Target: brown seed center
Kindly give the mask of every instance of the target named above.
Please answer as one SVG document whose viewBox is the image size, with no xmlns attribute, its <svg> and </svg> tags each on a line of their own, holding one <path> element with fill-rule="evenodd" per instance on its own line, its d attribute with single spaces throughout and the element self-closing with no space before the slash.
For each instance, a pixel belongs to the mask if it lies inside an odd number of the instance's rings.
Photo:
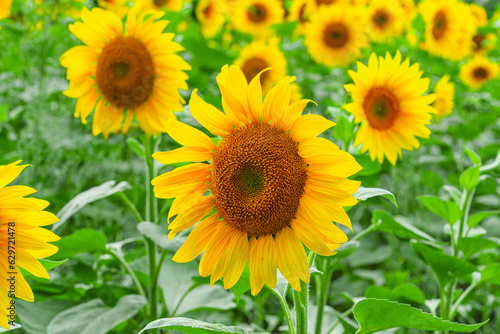
<svg viewBox="0 0 500 334">
<path fill-rule="evenodd" d="M 438 40 L 444 36 L 447 26 L 447 20 L 446 16 L 443 11 L 439 11 L 435 16 L 434 19 L 434 23 L 433 30 L 432 32 L 435 39 Z"/>
<path fill-rule="evenodd" d="M 269 66 L 266 61 L 261 58 L 257 57 L 254 57 L 247 60 L 242 67 L 242 71 L 249 84 L 251 81 L 256 75 Z M 268 78 L 269 74 L 269 70 L 261 74 L 261 84 L 265 82 Z"/>
<path fill-rule="evenodd" d="M 349 32 L 346 26 L 342 23 L 332 23 L 325 27 L 323 34 L 323 39 L 325 43 L 329 46 L 333 48 L 340 48 L 344 46 L 348 42 L 349 38 Z"/>
<path fill-rule="evenodd" d="M 489 75 L 489 73 L 487 69 L 483 67 L 477 67 L 473 72 L 473 74 L 476 79 L 483 80 L 487 79 Z"/>
<path fill-rule="evenodd" d="M 377 10 L 374 14 L 372 19 L 374 23 L 377 27 L 382 29 L 383 28 L 388 24 L 390 20 L 390 16 L 388 12 L 384 10 Z"/>
<path fill-rule="evenodd" d="M 161 8 L 162 7 L 168 3 L 168 0 L 153 0 L 154 3 L 157 8 Z"/>
<path fill-rule="evenodd" d="M 255 4 L 251 6 L 250 6 L 247 11 L 247 15 L 249 20 L 255 23 L 260 23 L 265 21 L 267 17 L 268 13 L 267 9 L 264 5 L 260 4 Z"/>
<path fill-rule="evenodd" d="M 214 13 L 215 9 L 214 6 L 213 1 L 210 1 L 207 6 L 203 9 L 203 13 L 206 18 L 210 18 Z"/>
<path fill-rule="evenodd" d="M 212 163 L 211 175 L 212 191 L 216 207 L 228 224 L 246 233 L 250 236 L 261 236 L 276 233 L 288 225 L 295 216 L 306 180 L 306 164 L 298 154 L 297 143 L 292 140 L 288 132 L 284 131 L 269 124 L 259 123 L 252 123 L 236 130 L 218 144 Z"/>
<path fill-rule="evenodd" d="M 119 36 L 109 42 L 103 49 L 98 59 L 96 73 L 96 81 L 99 89 L 106 99 L 108 101 L 117 107 L 133 109 L 137 107 L 147 100 L 153 90 L 154 78 L 154 66 L 149 53 L 143 44 L 133 37 L 125 36 Z"/>
<path fill-rule="evenodd" d="M 398 99 L 385 87 L 373 87 L 367 94 L 363 104 L 363 108 L 368 121 L 371 127 L 379 130 L 383 130 L 391 127 L 396 120 L 400 111 Z"/>
<path fill-rule="evenodd" d="M 336 2 L 336 0 L 316 0 L 317 7 L 318 6 L 319 6 L 323 4 L 328 5 L 332 4 Z"/>
</svg>

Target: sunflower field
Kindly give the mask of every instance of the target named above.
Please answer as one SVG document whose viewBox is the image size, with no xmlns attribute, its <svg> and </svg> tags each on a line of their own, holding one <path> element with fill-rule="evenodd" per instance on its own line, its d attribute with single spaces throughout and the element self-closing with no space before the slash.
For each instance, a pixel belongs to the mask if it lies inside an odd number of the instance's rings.
<svg viewBox="0 0 500 334">
<path fill-rule="evenodd" d="M 34 334 L 249 333 L 334 334 L 500 332 L 500 0 L 0 0 L 0 333 Z"/>
</svg>

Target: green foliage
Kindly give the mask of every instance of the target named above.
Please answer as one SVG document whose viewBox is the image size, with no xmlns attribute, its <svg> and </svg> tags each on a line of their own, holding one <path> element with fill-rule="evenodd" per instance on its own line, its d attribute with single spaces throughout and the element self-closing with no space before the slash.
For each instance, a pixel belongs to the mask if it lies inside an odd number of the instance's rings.
<svg viewBox="0 0 500 334">
<path fill-rule="evenodd" d="M 159 319 L 152 322 L 147 325 L 139 334 L 147 330 L 157 328 L 162 328 L 168 330 L 174 330 L 185 333 L 194 334 L 217 333 L 236 333 L 247 334 L 254 333 L 253 331 L 238 327 L 232 326 L 228 326 L 213 324 L 201 321 L 185 318 L 168 318 L 166 319 Z"/>
<path fill-rule="evenodd" d="M 422 196 L 418 198 L 429 210 L 447 221 L 451 225 L 455 224 L 456 221 L 459 220 L 462 215 L 462 211 L 459 206 L 452 202 L 444 200 L 438 197 L 432 196 Z"/>
</svg>

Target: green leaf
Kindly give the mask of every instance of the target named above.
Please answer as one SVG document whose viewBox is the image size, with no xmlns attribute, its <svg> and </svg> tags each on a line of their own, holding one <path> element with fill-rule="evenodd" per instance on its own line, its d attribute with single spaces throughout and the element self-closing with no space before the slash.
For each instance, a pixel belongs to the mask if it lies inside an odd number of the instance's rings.
<svg viewBox="0 0 500 334">
<path fill-rule="evenodd" d="M 390 214 L 384 211 L 378 210 L 374 210 L 372 217 L 372 223 L 375 227 L 375 231 L 380 231 L 393 234 L 399 238 L 404 239 L 413 239 L 426 240 L 432 242 L 437 242 L 434 238 L 426 233 L 411 225 L 403 222 L 399 222 L 394 219 Z"/>
<path fill-rule="evenodd" d="M 58 261 L 53 261 L 45 259 L 39 259 L 38 261 L 41 263 L 44 268 L 48 271 L 65 263 L 68 259 L 66 259 Z M 33 278 L 35 277 L 31 273 L 24 269 L 19 267 L 20 270 L 24 278 Z"/>
<path fill-rule="evenodd" d="M 435 214 L 447 221 L 451 225 L 461 218 L 462 211 L 458 205 L 452 202 L 444 200 L 438 197 L 432 196 L 422 196 L 418 198 L 426 207 L 428 209 Z"/>
<path fill-rule="evenodd" d="M 420 255 L 422 260 L 430 266 L 440 282 L 441 286 L 445 286 L 449 282 L 455 277 L 470 274 L 477 270 L 474 266 L 465 261 L 453 256 L 445 254 L 430 248 L 422 243 L 412 242 L 412 245 L 416 253 Z"/>
<path fill-rule="evenodd" d="M 404 283 L 392 289 L 392 290 L 386 287 L 381 286 L 373 285 L 367 288 L 365 292 L 365 297 L 368 298 L 385 299 L 398 302 L 413 302 L 421 305 L 425 305 L 425 297 L 422 291 L 416 285 L 409 283 Z"/>
<path fill-rule="evenodd" d="M 476 165 L 481 164 L 481 159 L 479 155 L 473 151 L 467 148 L 465 148 L 465 151 L 469 157 L 472 163 Z"/>
<path fill-rule="evenodd" d="M 353 122 L 352 124 L 348 118 L 347 118 L 342 114 L 338 116 L 336 126 L 334 127 L 334 131 L 333 135 L 335 138 L 340 140 L 345 143 L 349 143 L 354 136 L 355 135 Z"/>
<path fill-rule="evenodd" d="M 496 285 L 500 285 L 500 263 L 493 263 L 488 265 L 482 270 L 481 271 L 481 276 L 480 283 L 484 283 L 486 282 L 491 283 Z"/>
<path fill-rule="evenodd" d="M 134 138 L 130 137 L 128 137 L 126 141 L 128 146 L 137 154 L 139 158 L 143 158 L 145 157 L 145 153 L 143 145 L 138 141 Z"/>
<path fill-rule="evenodd" d="M 138 231 L 143 235 L 149 238 L 157 245 L 162 248 L 175 252 L 181 247 L 185 240 L 185 238 L 178 236 L 172 240 L 168 238 L 166 229 L 157 224 L 145 221 L 138 224 L 137 227 Z"/>
<path fill-rule="evenodd" d="M 250 277 L 249 269 L 247 263 L 242 274 L 235 285 L 229 289 L 233 292 L 234 295 L 236 300 L 236 303 L 239 304 L 240 297 L 246 292 L 250 290 L 251 289 L 249 277 Z"/>
<path fill-rule="evenodd" d="M 191 290 L 181 302 L 175 314 L 176 315 L 182 315 L 193 311 L 208 310 L 215 311 L 213 310 L 223 311 L 235 308 L 237 306 L 233 301 L 233 294 L 219 285 L 209 286 L 211 285 L 202 285 Z"/>
<path fill-rule="evenodd" d="M 335 256 L 336 258 L 341 259 L 348 257 L 351 254 L 361 245 L 358 241 L 354 240 L 355 241 L 349 241 L 345 243 L 341 244 L 341 246 L 335 250 L 337 253 Z"/>
<path fill-rule="evenodd" d="M 255 333 L 251 330 L 233 326 L 227 326 L 219 324 L 213 324 L 201 321 L 190 319 L 188 318 L 176 317 L 174 318 L 169 318 L 159 319 L 149 323 L 138 333 L 140 334 L 147 330 L 152 329 L 160 328 L 168 330 L 174 330 L 182 333 L 193 334 L 220 333 L 235 333 L 248 334 Z"/>
<path fill-rule="evenodd" d="M 500 247 L 500 245 L 497 241 L 490 239 L 475 237 L 470 238 L 460 238 L 458 245 L 459 249 L 464 253 L 464 259 L 468 259 L 473 255 L 484 250 L 488 249 L 492 249 Z"/>
<path fill-rule="evenodd" d="M 397 208 L 398 206 L 395 197 L 392 193 L 384 189 L 376 188 L 367 188 L 360 186 L 358 190 L 353 196 L 357 199 L 363 201 L 367 200 L 367 199 L 372 197 L 381 196 L 386 198 L 392 202 Z"/>
<path fill-rule="evenodd" d="M 381 166 L 378 162 L 379 161 L 372 161 L 370 157 L 368 155 L 362 154 L 364 155 L 354 155 L 354 157 L 359 164 L 364 168 L 355 175 L 363 176 L 367 176 L 374 175 L 380 172 L 382 167 Z"/>
<path fill-rule="evenodd" d="M 73 271 L 78 281 L 79 282 L 90 285 L 94 283 L 97 279 L 97 274 L 95 270 L 90 266 L 81 262 L 78 262 L 77 264 L 73 266 Z"/>
<path fill-rule="evenodd" d="M 69 201 L 56 215 L 60 220 L 52 225 L 52 231 L 54 231 L 58 228 L 72 216 L 81 209 L 88 204 L 100 199 L 107 197 L 115 193 L 123 191 L 131 188 L 127 182 L 123 181 L 115 186 L 116 181 L 107 181 L 101 185 L 87 190 L 79 194 Z"/>
<path fill-rule="evenodd" d="M 23 331 L 29 334 L 34 334 L 47 333 L 47 327 L 50 322 L 56 315 L 73 306 L 74 306 L 74 303 L 66 300 L 49 300 L 41 302 L 35 302 L 33 303 L 22 300 L 16 300 L 16 312 L 19 317 L 21 325 L 23 326 Z"/>
<path fill-rule="evenodd" d="M 57 315 L 49 324 L 47 330 L 47 334 L 65 334 L 69 333 L 92 334 L 103 334 L 107 333 L 117 325 L 132 317 L 141 309 L 146 305 L 146 299 L 139 295 L 128 295 L 121 298 L 117 303 L 115 307 L 111 307 L 104 304 L 102 300 L 98 299 L 94 299 L 66 310 Z"/>
<path fill-rule="evenodd" d="M 462 173 L 459 179 L 460 184 L 468 191 L 470 191 L 478 185 L 480 173 L 479 166 L 475 166 L 469 168 Z"/>
<path fill-rule="evenodd" d="M 3 333 L 12 331 L 23 327 L 20 324 L 14 323 L 14 325 L 10 325 L 10 329 L 5 329 L 1 327 L 0 328 L 0 333 Z"/>
<path fill-rule="evenodd" d="M 486 211 L 477 213 L 469 216 L 469 217 L 467 221 L 468 226 L 471 228 L 475 226 L 485 219 L 491 216 L 498 215 L 500 214 L 500 210 L 497 210 L 493 211 Z"/>
<path fill-rule="evenodd" d="M 377 332 L 392 328 L 408 328 L 431 331 L 448 330 L 459 332 L 470 332 L 476 330 L 488 322 L 486 321 L 478 324 L 468 325 L 451 322 L 435 317 L 431 314 L 425 313 L 419 309 L 413 308 L 409 305 L 386 300 L 372 299 L 366 299 L 359 302 L 355 305 L 353 313 L 360 326 L 356 334 L 368 334 Z"/>
<path fill-rule="evenodd" d="M 102 231 L 91 229 L 81 229 L 70 235 L 64 237 L 54 243 L 59 249 L 57 253 L 50 257 L 51 260 L 59 260 L 73 257 L 75 254 L 87 252 L 102 252 L 106 251 L 106 238 Z"/>
</svg>

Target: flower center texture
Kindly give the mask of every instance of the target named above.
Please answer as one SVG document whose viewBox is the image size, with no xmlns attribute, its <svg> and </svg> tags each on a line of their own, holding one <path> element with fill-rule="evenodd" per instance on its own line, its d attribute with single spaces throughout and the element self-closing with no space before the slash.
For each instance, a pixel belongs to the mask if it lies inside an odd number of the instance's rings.
<svg viewBox="0 0 500 334">
<path fill-rule="evenodd" d="M 319 6 L 323 4 L 329 5 L 334 3 L 337 1 L 335 0 L 316 0 L 316 4 Z"/>
<path fill-rule="evenodd" d="M 438 39 L 442 38 L 445 33 L 447 25 L 447 21 L 446 16 L 442 11 L 439 11 L 436 15 L 434 19 L 433 34 L 434 38 L 438 40 Z"/>
<path fill-rule="evenodd" d="M 162 7 L 168 3 L 168 0 L 153 0 L 154 3 L 157 8 L 161 8 Z"/>
<path fill-rule="evenodd" d="M 377 27 L 382 28 L 384 28 L 388 23 L 390 19 L 389 13 L 384 10 L 379 10 L 377 11 L 376 11 L 373 17 L 373 21 Z"/>
<path fill-rule="evenodd" d="M 266 61 L 262 59 L 257 57 L 254 57 L 249 59 L 243 64 L 242 71 L 247 81 L 247 82 L 251 82 L 252 79 L 260 72 L 268 67 L 268 65 Z M 261 73 L 261 83 L 265 82 L 267 79 L 269 75 L 269 71 L 268 71 Z"/>
<path fill-rule="evenodd" d="M 292 140 L 288 132 L 284 131 L 269 124 L 259 123 L 252 123 L 236 130 L 218 144 L 212 163 L 211 175 L 212 193 L 215 200 L 215 206 L 229 225 L 252 236 L 262 236 L 276 233 L 288 225 L 295 216 L 307 177 L 306 170 L 307 165 L 298 154 L 297 143 Z"/>
<path fill-rule="evenodd" d="M 214 11 L 214 5 L 212 1 L 210 1 L 207 6 L 203 9 L 203 13 L 206 18 L 210 18 L 213 15 Z"/>
<path fill-rule="evenodd" d="M 488 77 L 488 73 L 487 69 L 486 69 L 482 67 L 477 67 L 473 72 L 474 77 L 478 79 L 483 80 L 487 78 Z"/>
<path fill-rule="evenodd" d="M 254 4 L 253 6 L 249 7 L 247 12 L 248 18 L 251 21 L 255 23 L 259 23 L 265 21 L 267 16 L 267 8 L 264 6 L 260 4 Z"/>
<path fill-rule="evenodd" d="M 366 116 L 371 127 L 379 130 L 383 130 L 391 127 L 397 118 L 400 111 L 398 100 L 386 87 L 373 87 L 367 94 L 364 101 L 363 106 Z"/>
<path fill-rule="evenodd" d="M 104 46 L 97 62 L 96 77 L 96 81 L 99 89 L 106 99 L 116 107 L 133 109 L 142 104 L 149 96 L 153 90 L 154 78 L 154 66 L 149 53 L 143 44 L 133 37 L 125 36 L 119 36 L 114 39 Z"/>
<path fill-rule="evenodd" d="M 325 43 L 329 46 L 333 48 L 339 48 L 343 46 L 347 43 L 349 36 L 349 32 L 345 25 L 341 23 L 331 23 L 325 28 L 323 38 Z"/>
</svg>

